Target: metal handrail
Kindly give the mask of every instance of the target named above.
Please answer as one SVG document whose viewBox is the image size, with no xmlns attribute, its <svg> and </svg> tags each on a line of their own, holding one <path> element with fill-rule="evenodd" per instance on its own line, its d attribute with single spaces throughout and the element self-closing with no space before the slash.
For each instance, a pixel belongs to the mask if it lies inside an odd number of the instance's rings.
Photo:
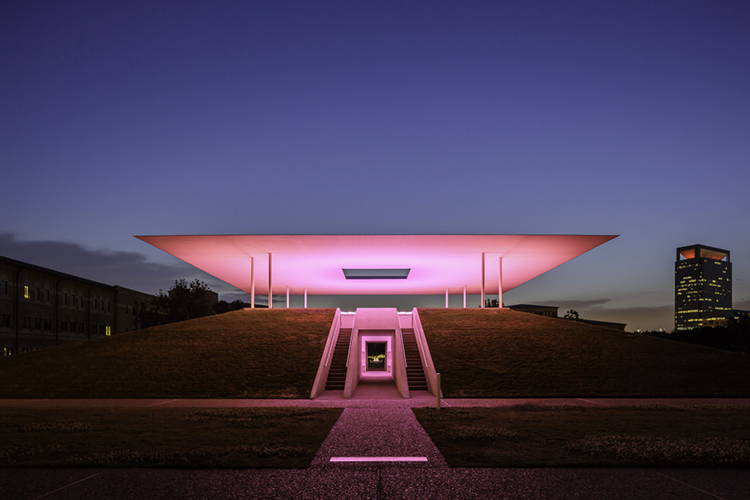
<svg viewBox="0 0 750 500">
<path fill-rule="evenodd" d="M 340 308 L 337 308 L 336 315 L 338 318 L 338 326 L 335 330 L 334 340 L 332 342 L 329 347 L 328 355 L 324 366 L 328 366 L 332 356 L 338 337 L 340 333 L 341 325 L 341 312 Z M 334 320 L 335 323 L 335 317 Z"/>
<path fill-rule="evenodd" d="M 346 366 L 348 369 L 350 357 L 352 349 L 352 342 L 354 338 L 355 325 L 356 321 L 356 315 L 355 313 L 354 322 L 352 325 L 352 331 L 350 339 L 350 343 L 347 355 Z"/>
<path fill-rule="evenodd" d="M 417 341 L 419 342 L 420 352 L 420 356 L 425 366 L 429 367 L 428 361 L 425 353 L 422 339 L 424 335 L 424 331 L 421 328 L 421 321 L 419 318 L 416 308 L 413 309 L 412 316 L 412 325 L 415 332 L 415 336 L 417 336 Z M 419 335 L 417 335 L 417 325 L 419 325 Z"/>
<path fill-rule="evenodd" d="M 405 348 L 403 338 L 403 332 L 399 323 L 398 327 L 400 334 L 402 346 L 402 356 L 404 360 L 404 364 L 405 368 L 408 368 L 408 362 L 405 355 Z"/>
</svg>

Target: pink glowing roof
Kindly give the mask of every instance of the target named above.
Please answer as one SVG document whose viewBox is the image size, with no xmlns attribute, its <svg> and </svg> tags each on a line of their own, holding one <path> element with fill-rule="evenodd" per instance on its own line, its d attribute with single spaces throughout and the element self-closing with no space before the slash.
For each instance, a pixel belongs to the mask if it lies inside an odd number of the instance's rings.
<svg viewBox="0 0 750 500">
<path fill-rule="evenodd" d="M 448 287 L 450 293 L 461 293 L 465 285 L 469 294 L 480 294 L 482 261 L 481 254 L 485 252 L 487 293 L 497 293 L 498 283 L 499 257 L 503 258 L 503 290 L 508 291 L 616 237 L 607 235 L 194 235 L 190 236 L 137 236 L 142 240 L 248 293 L 251 289 L 251 270 L 250 257 L 254 258 L 256 294 L 268 294 L 268 254 L 272 252 L 272 286 L 274 294 L 283 294 L 288 285 L 292 294 L 301 294 L 305 288 L 309 294 L 326 295 L 376 294 L 443 294 Z M 343 269 L 410 269 L 407 279 L 345 279 Z"/>
</svg>

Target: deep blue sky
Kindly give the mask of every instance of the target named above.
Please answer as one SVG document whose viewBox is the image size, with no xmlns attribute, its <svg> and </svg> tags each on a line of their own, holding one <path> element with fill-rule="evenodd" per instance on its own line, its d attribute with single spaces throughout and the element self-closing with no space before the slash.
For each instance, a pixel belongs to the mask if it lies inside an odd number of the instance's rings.
<svg viewBox="0 0 750 500">
<path fill-rule="evenodd" d="M 734 263 L 735 307 L 750 308 L 750 195 L 750 1 L 602 2 L 468 1 L 318 2 L 131 2 L 3 2 L 0 8 L 0 164 L 2 168 L 0 254 L 111 283 L 152 292 L 194 272 L 131 236 L 135 234 L 301 233 L 441 233 L 620 234 L 617 239 L 507 294 L 505 303 L 550 303 L 579 310 L 584 317 L 627 322 L 630 328 L 672 328 L 674 252 L 677 246 L 699 243 L 730 249 Z M 215 290 L 230 292 L 231 288 L 206 278 Z"/>
</svg>

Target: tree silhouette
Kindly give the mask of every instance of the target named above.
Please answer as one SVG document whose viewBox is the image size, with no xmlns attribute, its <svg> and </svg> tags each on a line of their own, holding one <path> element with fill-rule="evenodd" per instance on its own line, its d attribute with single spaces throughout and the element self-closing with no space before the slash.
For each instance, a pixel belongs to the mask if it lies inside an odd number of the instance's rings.
<svg viewBox="0 0 750 500">
<path fill-rule="evenodd" d="M 564 316 L 565 319 L 573 320 L 574 321 L 579 321 L 580 319 L 579 314 L 576 310 L 570 309 L 572 310 L 568 310 Z"/>
<path fill-rule="evenodd" d="M 212 303 L 212 292 L 206 283 L 196 279 L 189 283 L 184 279 L 175 280 L 175 284 L 166 293 L 161 290 L 156 294 L 152 300 L 150 309 L 141 311 L 141 324 L 145 327 L 153 326 L 202 317 L 214 314 Z"/>
</svg>

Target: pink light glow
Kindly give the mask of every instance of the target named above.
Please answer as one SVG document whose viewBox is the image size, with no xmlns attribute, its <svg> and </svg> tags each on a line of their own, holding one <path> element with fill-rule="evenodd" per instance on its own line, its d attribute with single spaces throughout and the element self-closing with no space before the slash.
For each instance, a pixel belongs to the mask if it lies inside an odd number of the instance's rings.
<svg viewBox="0 0 750 500">
<path fill-rule="evenodd" d="M 461 293 L 465 285 L 469 294 L 479 294 L 481 286 L 481 253 L 486 253 L 486 294 L 498 293 L 499 256 L 503 258 L 503 290 L 508 291 L 616 237 L 608 235 L 196 235 L 191 236 L 137 236 L 142 240 L 248 293 L 251 287 L 250 256 L 254 257 L 256 294 L 268 294 L 268 252 L 273 254 L 272 271 L 274 293 L 281 294 L 288 285 L 292 294 L 301 294 L 306 287 L 309 294 L 327 295 L 380 294 L 408 295 L 415 294 L 444 294 L 447 287 L 452 295 Z M 346 280 L 342 268 L 365 269 L 411 269 L 408 279 Z"/>
<path fill-rule="evenodd" d="M 329 462 L 426 462 L 429 460 L 425 457 L 331 457 Z"/>
</svg>

